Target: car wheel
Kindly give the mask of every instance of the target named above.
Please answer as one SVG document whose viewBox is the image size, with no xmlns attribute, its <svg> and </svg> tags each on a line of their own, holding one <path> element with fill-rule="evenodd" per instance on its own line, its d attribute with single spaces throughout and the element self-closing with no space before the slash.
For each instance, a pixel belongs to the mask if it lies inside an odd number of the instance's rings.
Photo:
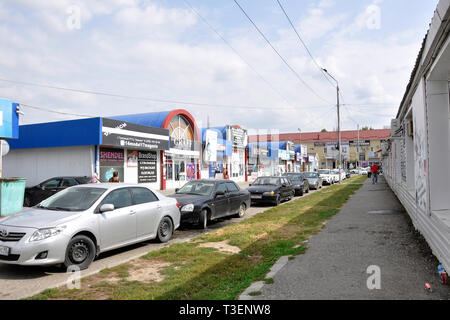
<svg viewBox="0 0 450 320">
<path fill-rule="evenodd" d="M 165 216 L 161 221 L 158 227 L 157 238 L 159 242 L 163 243 L 168 241 L 172 237 L 174 229 L 172 221 L 169 217 Z"/>
<path fill-rule="evenodd" d="M 207 229 L 207 225 L 208 219 L 207 210 L 205 209 L 201 211 L 200 216 L 199 223 L 199 227 L 202 229 Z"/>
<path fill-rule="evenodd" d="M 87 269 L 94 259 L 96 254 L 96 248 L 94 242 L 88 237 L 83 235 L 79 235 L 72 238 L 67 247 L 65 260 L 64 265 L 67 269 L 71 266 L 77 266 L 81 270 Z"/>
<path fill-rule="evenodd" d="M 243 202 L 240 206 L 238 215 L 236 215 L 240 218 L 241 218 L 245 215 L 246 211 L 246 206 Z"/>
</svg>

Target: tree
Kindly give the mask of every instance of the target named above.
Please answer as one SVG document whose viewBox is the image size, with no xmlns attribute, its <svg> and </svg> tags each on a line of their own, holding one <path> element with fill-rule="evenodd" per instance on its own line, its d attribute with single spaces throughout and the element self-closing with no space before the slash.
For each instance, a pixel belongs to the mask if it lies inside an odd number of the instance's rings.
<svg viewBox="0 0 450 320">
<path fill-rule="evenodd" d="M 327 132 L 327 130 L 325 128 L 320 131 L 322 132 Z"/>
<path fill-rule="evenodd" d="M 370 127 L 366 126 L 361 129 L 363 131 L 371 130 L 374 130 L 373 127 Z"/>
</svg>

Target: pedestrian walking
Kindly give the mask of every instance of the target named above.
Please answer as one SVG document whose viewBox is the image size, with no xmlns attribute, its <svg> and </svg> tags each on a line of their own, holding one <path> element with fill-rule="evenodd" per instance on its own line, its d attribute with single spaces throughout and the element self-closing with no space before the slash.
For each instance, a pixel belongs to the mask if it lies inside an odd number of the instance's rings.
<svg viewBox="0 0 450 320">
<path fill-rule="evenodd" d="M 378 183 L 378 179 L 379 169 L 378 165 L 374 163 L 371 168 L 372 178 L 372 184 L 376 184 Z"/>
<path fill-rule="evenodd" d="M 223 169 L 223 179 L 229 180 L 229 176 L 227 170 L 227 169 L 225 166 Z"/>
<path fill-rule="evenodd" d="M 118 175 L 119 175 L 118 171 L 114 171 L 113 174 L 113 178 L 112 176 L 109 180 L 110 183 L 120 183 L 120 180 Z"/>
</svg>

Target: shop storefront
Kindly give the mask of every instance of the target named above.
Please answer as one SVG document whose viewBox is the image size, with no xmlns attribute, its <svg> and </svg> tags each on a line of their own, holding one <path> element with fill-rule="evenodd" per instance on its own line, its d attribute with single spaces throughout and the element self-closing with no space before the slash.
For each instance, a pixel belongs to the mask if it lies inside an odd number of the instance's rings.
<svg viewBox="0 0 450 320">
<path fill-rule="evenodd" d="M 116 171 L 120 181 L 128 183 L 145 183 L 156 189 L 159 189 L 158 169 L 158 153 L 169 148 L 169 130 L 139 125 L 129 122 L 103 118 L 86 119 L 26 125 L 20 126 L 21 138 L 11 145 L 11 152 L 5 159 L 5 166 L 9 175 L 21 175 L 27 178 L 28 185 L 35 185 L 49 178 L 57 176 L 90 176 L 97 173 L 101 182 L 108 182 Z"/>
<path fill-rule="evenodd" d="M 160 190 L 179 188 L 189 181 L 201 178 L 200 165 L 200 149 L 201 145 L 200 134 L 196 123 L 192 115 L 185 110 L 179 109 L 169 112 L 159 112 L 116 117 L 118 119 L 168 130 L 170 138 L 169 148 L 160 152 L 157 158 L 158 166 L 158 176 L 160 176 Z"/>
</svg>

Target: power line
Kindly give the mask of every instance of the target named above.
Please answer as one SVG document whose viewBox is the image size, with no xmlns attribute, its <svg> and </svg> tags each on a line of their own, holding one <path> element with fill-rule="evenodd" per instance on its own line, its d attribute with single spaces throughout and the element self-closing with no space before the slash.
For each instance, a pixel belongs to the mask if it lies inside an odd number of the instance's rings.
<svg viewBox="0 0 450 320">
<path fill-rule="evenodd" d="M 86 115 L 70 113 L 53 110 L 46 108 L 35 106 L 18 102 L 17 103 L 22 107 L 24 107 L 42 111 L 47 112 L 58 114 L 65 115 L 75 116 L 85 118 L 92 118 L 95 116 L 90 115 Z"/>
<path fill-rule="evenodd" d="M 284 100 L 289 104 L 291 104 L 286 97 L 283 96 L 279 90 L 278 90 L 267 80 L 244 58 L 214 27 L 190 4 L 187 0 L 184 0 L 184 3 L 203 21 L 221 40 L 240 58 L 257 76 L 261 79 L 275 92 Z"/>
<path fill-rule="evenodd" d="M 255 28 L 258 32 L 274 51 L 284 63 L 293 73 L 301 83 L 305 86 L 315 95 L 320 99 L 328 103 L 329 103 L 327 100 L 322 97 L 305 82 L 300 76 L 291 66 L 286 60 L 278 51 L 255 23 L 249 16 L 245 10 L 241 7 L 237 0 L 234 0 L 235 3 Z"/>
<path fill-rule="evenodd" d="M 307 52 L 314 63 L 326 80 L 334 87 L 334 85 L 331 81 L 326 75 L 313 56 L 311 52 L 306 44 L 303 40 L 286 11 L 283 6 L 279 0 L 276 0 L 281 9 L 286 17 L 295 33 Z"/>
<path fill-rule="evenodd" d="M 139 100 L 155 102 L 177 104 L 193 105 L 205 107 L 213 107 L 226 108 L 243 109 L 270 110 L 275 109 L 272 107 L 265 108 L 258 106 L 236 105 L 228 105 L 205 103 L 195 102 L 191 102 L 176 100 L 157 99 L 157 98 L 140 97 L 110 93 L 90 90 L 86 90 L 63 87 L 50 85 L 46 85 L 14 80 L 0 78 L 0 81 L 29 86 L 39 87 L 53 89 L 61 90 L 79 93 L 97 95 L 126 99 Z M 300 108 L 291 106 L 292 107 L 276 107 L 276 109 L 304 109 L 305 107 Z M 322 108 L 329 107 L 329 105 L 324 105 L 320 106 L 312 106 L 309 108 Z"/>
</svg>

